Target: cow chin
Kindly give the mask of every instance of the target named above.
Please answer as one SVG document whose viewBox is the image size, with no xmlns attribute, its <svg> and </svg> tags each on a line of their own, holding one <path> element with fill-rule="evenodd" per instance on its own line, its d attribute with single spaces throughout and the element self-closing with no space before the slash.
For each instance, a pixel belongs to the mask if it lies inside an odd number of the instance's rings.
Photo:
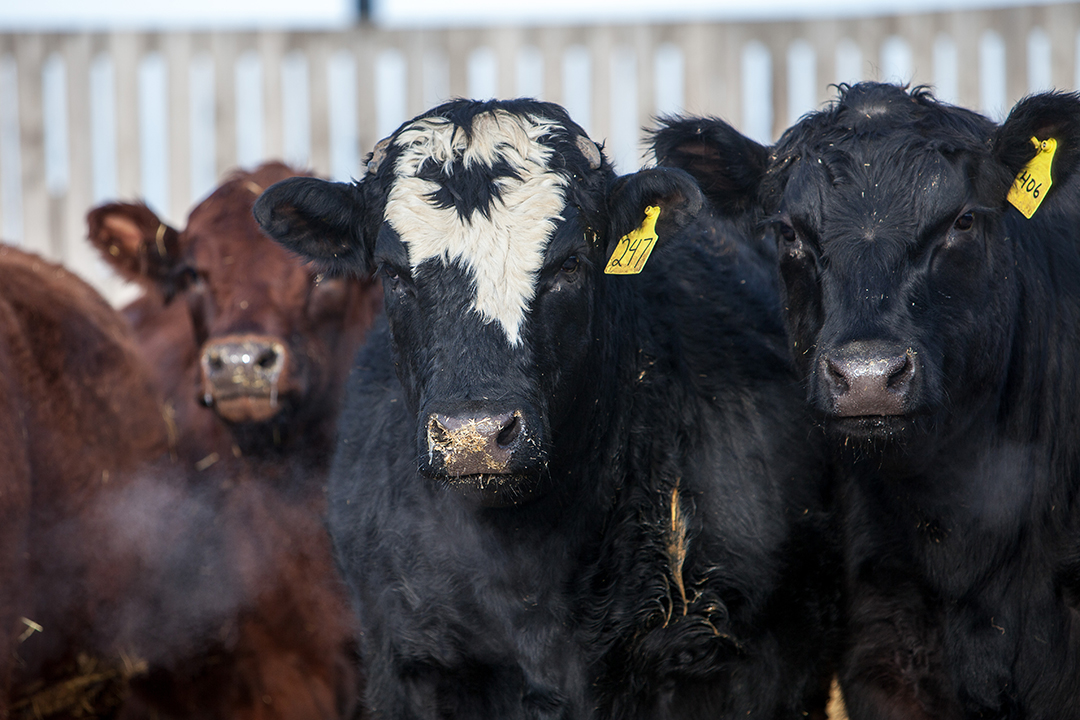
<svg viewBox="0 0 1080 720">
<path fill-rule="evenodd" d="M 882 449 L 906 444 L 916 432 L 916 422 L 912 417 L 905 415 L 869 415 L 865 416 L 830 416 L 825 423 L 826 429 L 834 441 L 847 445 L 853 444 L 875 449 Z"/>
<path fill-rule="evenodd" d="M 539 476 L 528 474 L 476 474 L 442 478 L 447 489 L 482 507 L 491 508 L 506 508 L 525 504 L 542 494 L 542 484 Z"/>
<path fill-rule="evenodd" d="M 903 474 L 923 466 L 927 459 L 934 456 L 943 448 L 942 439 L 931 414 L 922 412 L 897 415 L 857 416 L 845 417 L 829 416 L 824 419 L 823 426 L 833 446 L 842 453 L 851 452 L 857 457 L 874 462 L 880 467 L 888 466 Z"/>
<path fill-rule="evenodd" d="M 213 409 L 220 418 L 226 422 L 237 425 L 266 423 L 281 414 L 284 408 L 284 404 L 279 398 L 261 394 L 259 395 L 235 395 L 228 397 L 213 396 L 212 401 Z"/>
</svg>

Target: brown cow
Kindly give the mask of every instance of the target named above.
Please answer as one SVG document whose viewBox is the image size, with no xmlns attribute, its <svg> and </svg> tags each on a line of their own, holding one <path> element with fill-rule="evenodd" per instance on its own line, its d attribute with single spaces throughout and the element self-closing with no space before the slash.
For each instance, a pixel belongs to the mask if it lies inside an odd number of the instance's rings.
<svg viewBox="0 0 1080 720">
<path fill-rule="evenodd" d="M 158 375 L 174 419 L 180 458 L 195 478 L 182 492 L 154 477 L 115 503 L 145 513 L 162 532 L 130 538 L 120 545 L 143 548 L 142 563 L 157 563 L 126 613 L 121 633 L 135 647 L 149 647 L 150 674 L 134 683 L 135 695 L 125 709 L 125 716 L 287 718 L 343 716 L 355 712 L 359 686 L 353 641 L 355 628 L 335 572 L 321 520 L 325 503 L 321 488 L 332 451 L 339 400 L 352 357 L 382 304 L 382 288 L 367 278 L 324 278 L 260 233 L 251 208 L 262 189 L 297 172 L 279 163 L 268 163 L 250 173 L 237 172 L 191 212 L 185 230 L 171 229 L 143 205 L 114 203 L 94 209 L 88 217 L 90 239 L 122 274 L 140 284 L 147 292 L 124 310 Z M 144 607 L 154 607 L 171 622 L 141 618 Z"/>
<path fill-rule="evenodd" d="M 122 483 L 134 466 L 167 453 L 166 425 L 150 371 L 142 359 L 126 322 L 93 289 L 59 266 L 13 248 L 0 245 L 0 717 L 20 712 L 28 693 L 78 672 L 76 665 L 94 661 L 94 652 L 110 643 L 97 634 L 99 618 L 117 604 L 139 568 L 106 555 L 82 523 L 103 493 Z M 27 710 L 44 715 L 40 707 Z"/>
<path fill-rule="evenodd" d="M 280 163 L 268 163 L 249 173 L 237 172 L 192 211 L 182 233 L 164 224 L 145 205 L 116 203 L 95 208 L 88 217 L 90 239 L 120 272 L 146 289 L 145 295 L 124 309 L 159 376 L 166 398 L 175 412 L 181 455 L 202 469 L 230 455 L 272 461 L 271 473 L 281 466 L 326 468 L 332 448 L 339 399 L 352 357 L 381 306 L 382 290 L 368 278 L 321 278 L 311 268 L 262 235 L 250 212 L 262 189 L 298 172 Z"/>
</svg>

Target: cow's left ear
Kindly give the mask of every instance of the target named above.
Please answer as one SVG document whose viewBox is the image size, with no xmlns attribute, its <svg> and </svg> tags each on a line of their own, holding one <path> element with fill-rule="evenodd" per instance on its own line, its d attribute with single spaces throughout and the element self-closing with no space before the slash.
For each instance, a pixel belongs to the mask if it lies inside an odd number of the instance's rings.
<svg viewBox="0 0 1080 720">
<path fill-rule="evenodd" d="M 1012 179 L 1021 172 L 1036 155 L 1039 150 L 1032 142 L 1033 137 L 1041 141 L 1053 139 L 1057 142 L 1050 170 L 1053 183 L 1050 196 L 1071 176 L 1080 160 L 1080 96 L 1074 93 L 1048 92 L 1030 96 L 1017 103 L 995 136 L 993 148 L 996 159 L 1004 165 Z"/>
<path fill-rule="evenodd" d="M 313 262 L 322 270 L 332 274 L 367 273 L 371 262 L 371 249 L 365 234 L 366 214 L 363 194 L 357 184 L 334 182 L 308 177 L 293 177 L 274 184 L 263 192 L 256 202 L 253 213 L 263 232 L 290 250 Z"/>
<path fill-rule="evenodd" d="M 660 209 L 655 225 L 658 246 L 679 231 L 696 217 L 705 205 L 705 198 L 694 179 L 687 172 L 674 168 L 656 167 L 643 170 L 617 179 L 609 196 L 609 230 L 607 248 L 608 257 L 615 250 L 620 239 L 635 229 L 641 227 L 646 216 L 646 208 L 654 206 Z"/>
</svg>

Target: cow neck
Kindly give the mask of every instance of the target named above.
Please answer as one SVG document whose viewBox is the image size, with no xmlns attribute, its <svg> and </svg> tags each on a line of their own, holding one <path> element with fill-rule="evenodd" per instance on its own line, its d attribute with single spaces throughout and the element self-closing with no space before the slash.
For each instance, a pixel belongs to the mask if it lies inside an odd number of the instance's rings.
<svg viewBox="0 0 1080 720">
<path fill-rule="evenodd" d="M 300 502 L 322 494 L 332 455 L 330 442 L 320 443 L 309 443 L 287 444 L 275 447 L 261 443 L 257 445 L 235 446 L 241 449 L 238 457 L 234 451 L 233 455 L 221 459 L 214 467 L 233 468 L 234 475 L 258 478 L 260 483 L 272 488 L 287 498 Z M 265 433 L 267 428 L 256 428 Z"/>
<path fill-rule="evenodd" d="M 1080 266 L 1080 247 L 1057 228 L 1074 229 L 1065 217 L 1053 217 L 1051 211 L 1042 224 L 1018 218 L 1012 224 L 1027 223 L 1031 224 L 1016 241 L 1018 245 L 1016 273 L 1019 285 L 1017 316 L 1002 413 L 999 421 L 1007 438 L 1015 442 L 1038 443 L 1048 446 L 1059 462 L 1065 462 L 1065 454 L 1080 451 L 1080 438 L 1066 430 L 1080 427 L 1080 409 L 1069 400 L 1080 395 L 1080 376 L 1076 371 L 1076 358 L 1080 356 L 1080 335 L 1076 332 L 1080 318 L 1080 291 L 1074 280 Z M 1058 464 L 1059 472 L 1069 465 Z"/>
</svg>

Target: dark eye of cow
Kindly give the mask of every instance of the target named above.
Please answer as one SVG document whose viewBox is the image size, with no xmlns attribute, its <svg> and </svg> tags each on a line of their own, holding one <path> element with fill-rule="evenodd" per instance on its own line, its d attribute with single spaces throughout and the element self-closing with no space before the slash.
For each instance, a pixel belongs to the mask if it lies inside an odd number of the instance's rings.
<svg viewBox="0 0 1080 720">
<path fill-rule="evenodd" d="M 377 273 L 383 277 L 386 288 L 397 295 L 403 295 L 409 291 L 409 287 L 406 279 L 407 275 L 398 268 L 392 265 L 383 263 L 377 269 Z"/>
<path fill-rule="evenodd" d="M 195 268 L 190 265 L 183 265 L 177 272 L 177 279 L 180 286 L 185 287 L 204 282 L 204 275 Z"/>
<path fill-rule="evenodd" d="M 576 273 L 579 267 L 580 262 L 576 256 L 571 255 L 563 262 L 560 268 L 560 272 L 565 275 L 572 275 Z"/>
<path fill-rule="evenodd" d="M 974 222 L 974 215 L 972 211 L 968 211 L 958 217 L 954 224 L 954 229 L 961 231 L 966 231 L 972 229 Z"/>
<path fill-rule="evenodd" d="M 381 264 L 376 268 L 376 273 L 384 278 L 388 283 L 398 283 L 400 280 L 400 271 L 391 265 L 387 264 Z"/>
<path fill-rule="evenodd" d="M 795 230 L 791 225 L 781 222 L 783 223 L 778 223 L 778 233 L 781 240 L 785 243 L 791 244 L 797 242 L 798 238 Z"/>
</svg>

